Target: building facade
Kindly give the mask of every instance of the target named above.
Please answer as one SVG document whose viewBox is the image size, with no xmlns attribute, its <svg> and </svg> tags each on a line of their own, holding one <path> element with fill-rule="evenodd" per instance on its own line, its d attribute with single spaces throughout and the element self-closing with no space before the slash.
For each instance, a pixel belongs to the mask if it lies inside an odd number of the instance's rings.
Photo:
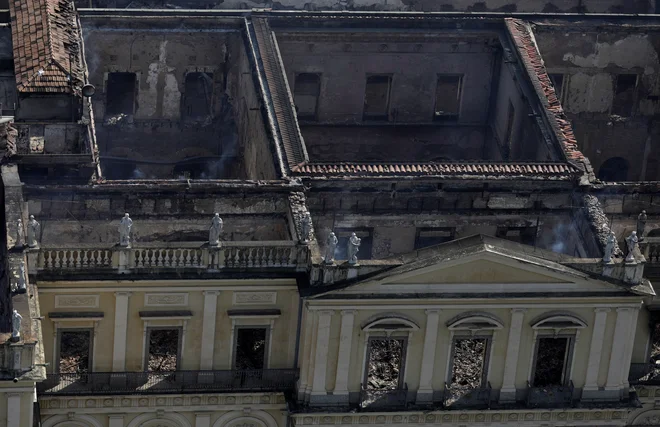
<svg viewBox="0 0 660 427">
<path fill-rule="evenodd" d="M 348 425 L 446 425 L 595 426 L 660 425 L 660 412 L 655 407 L 660 340 L 654 284 L 658 277 L 657 128 L 659 78 L 657 26 L 653 2 L 522 2 L 514 9 L 506 2 L 449 2 L 440 8 L 414 4 L 389 7 L 389 12 L 332 11 L 337 5 L 299 6 L 283 11 L 187 1 L 162 4 L 59 0 L 9 0 L 0 33 L 0 78 L 4 245 L 1 281 L 0 424 L 12 427 L 274 427 Z"/>
</svg>

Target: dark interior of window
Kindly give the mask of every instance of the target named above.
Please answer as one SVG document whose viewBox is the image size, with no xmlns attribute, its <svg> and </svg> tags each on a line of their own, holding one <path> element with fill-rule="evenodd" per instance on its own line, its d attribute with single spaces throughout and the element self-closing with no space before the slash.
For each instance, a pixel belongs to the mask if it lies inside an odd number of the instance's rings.
<svg viewBox="0 0 660 427">
<path fill-rule="evenodd" d="M 317 117 L 318 100 L 320 92 L 320 75 L 313 73 L 302 73 L 297 75 L 296 74 L 294 94 L 295 104 L 298 116 L 300 119 L 309 120 L 315 120 Z"/>
<path fill-rule="evenodd" d="M 418 229 L 415 244 L 415 249 L 419 249 L 443 243 L 454 240 L 455 236 L 455 228 L 444 227 L 446 228 L 422 228 Z"/>
<path fill-rule="evenodd" d="M 59 373 L 83 373 L 88 372 L 91 368 L 91 342 L 92 332 L 89 330 L 60 330 L 59 353 Z"/>
<path fill-rule="evenodd" d="M 106 115 L 114 115 L 123 114 L 130 115 L 134 113 L 134 106 L 136 87 L 136 73 L 117 72 L 108 74 L 106 90 Z"/>
<path fill-rule="evenodd" d="M 629 179 L 628 174 L 629 169 L 628 162 L 624 158 L 620 157 L 616 157 L 606 160 L 600 167 L 598 173 L 598 179 L 605 181 L 626 181 Z"/>
<path fill-rule="evenodd" d="M 562 74 L 549 74 L 549 78 L 550 78 L 554 86 L 556 93 L 557 97 L 561 100 L 564 81 L 564 75 Z"/>
<path fill-rule="evenodd" d="M 369 340 L 368 358 L 367 363 L 365 388 L 368 390 L 386 390 L 397 389 L 402 388 L 405 344 L 405 340 L 401 339 L 374 338 Z"/>
<path fill-rule="evenodd" d="M 149 372 L 169 372 L 177 370 L 179 355 L 180 329 L 153 329 L 149 331 L 149 335 L 147 368 Z"/>
<path fill-rule="evenodd" d="M 184 119 L 196 119 L 205 118 L 211 115 L 212 111 L 213 93 L 213 74 L 202 72 L 192 72 L 186 74 L 184 92 L 182 114 Z"/>
<path fill-rule="evenodd" d="M 637 74 L 621 74 L 616 76 L 615 90 L 615 94 L 612 107 L 612 114 L 626 117 L 631 116 L 635 97 L 635 92 L 637 84 Z"/>
<path fill-rule="evenodd" d="M 437 121 L 452 121 L 458 119 L 460 106 L 461 90 L 462 76 L 452 75 L 439 75 L 437 82 L 435 100 L 434 119 Z"/>
<path fill-rule="evenodd" d="M 338 238 L 338 243 L 335 254 L 335 259 L 340 260 L 345 260 L 348 258 L 347 253 L 347 247 L 349 238 L 354 231 L 361 240 L 357 256 L 358 260 L 363 259 L 372 259 L 372 252 L 373 234 L 371 229 L 349 229 L 339 228 L 335 230 L 336 237 Z"/>
<path fill-rule="evenodd" d="M 373 75 L 367 77 L 366 84 L 364 104 L 363 117 L 364 120 L 388 120 L 390 91 L 391 89 L 391 76 L 387 75 Z"/>
<path fill-rule="evenodd" d="M 533 384 L 535 387 L 556 386 L 563 386 L 565 381 L 565 372 L 567 363 L 569 344 L 569 338 L 565 337 L 549 337 L 547 338 L 540 338 L 538 341 L 534 376 L 533 377 Z"/>
<path fill-rule="evenodd" d="M 249 370 L 253 369 L 260 370 L 265 368 L 266 364 L 267 334 L 267 328 L 240 328 L 236 330 L 235 363 L 235 369 L 240 370 Z"/>
</svg>

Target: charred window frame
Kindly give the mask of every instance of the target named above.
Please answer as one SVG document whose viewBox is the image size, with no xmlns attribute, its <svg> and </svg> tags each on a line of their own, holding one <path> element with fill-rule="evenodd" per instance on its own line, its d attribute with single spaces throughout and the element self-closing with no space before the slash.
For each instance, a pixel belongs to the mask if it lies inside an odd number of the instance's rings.
<svg viewBox="0 0 660 427">
<path fill-rule="evenodd" d="M 182 101 L 182 108 L 181 115 L 183 120 L 195 120 L 204 119 L 212 115 L 213 109 L 213 74 L 205 72 L 190 72 L 185 74 L 184 91 Z"/>
<path fill-rule="evenodd" d="M 161 326 L 150 326 L 146 328 L 146 343 L 144 363 L 144 371 L 157 373 L 160 372 L 173 372 L 179 370 L 181 365 L 181 359 L 183 335 L 183 327 Z M 171 353 L 174 353 L 175 359 L 173 367 L 170 360 L 169 365 L 163 367 L 161 363 L 168 363 L 165 358 L 171 358 Z M 169 349 L 163 347 L 167 346 L 160 340 L 176 340 L 176 343 L 168 343 Z M 154 366 L 160 356 L 162 359 L 159 366 Z M 163 350 L 169 350 L 168 353 L 163 353 Z M 171 337 L 176 333 L 176 338 Z M 152 351 L 154 356 L 152 361 Z"/>
<path fill-rule="evenodd" d="M 481 388 L 486 386 L 488 382 L 488 374 L 490 359 L 490 354 L 492 346 L 492 335 L 480 334 L 473 335 L 471 334 L 458 334 L 453 336 L 449 362 L 447 382 L 448 386 L 466 386 L 463 384 L 456 384 L 454 371 L 457 365 L 456 358 L 458 353 L 460 356 L 461 350 L 457 351 L 458 347 L 465 343 L 471 342 L 476 343 L 482 343 L 483 347 L 481 356 L 480 377 L 478 384 L 472 384 L 467 388 Z M 468 362 L 474 362 L 474 359 L 469 359 Z"/>
<path fill-rule="evenodd" d="M 409 336 L 376 335 L 369 336 L 367 340 L 363 381 L 363 388 L 367 390 L 399 390 L 405 388 L 405 372 L 408 342 Z M 392 371 L 397 369 L 397 377 L 395 381 L 391 381 L 389 386 L 381 387 L 375 387 L 370 379 L 374 376 L 381 375 L 386 375 L 386 371 Z M 379 362 L 378 352 L 392 351 L 395 350 L 397 354 L 390 356 L 390 361 L 381 359 Z M 392 363 L 392 358 L 398 358 L 398 362 Z M 386 366 L 375 366 L 377 362 Z"/>
<path fill-rule="evenodd" d="M 263 370 L 268 368 L 269 364 L 269 354 L 271 330 L 271 326 L 265 325 L 243 325 L 234 327 L 234 333 L 232 359 L 232 368 L 238 370 Z M 248 348 L 249 340 L 249 334 L 261 341 L 258 351 L 263 354 L 254 354 L 253 360 L 240 359 L 244 357 L 246 350 L 251 350 Z M 257 366 L 259 361 L 260 358 L 261 367 Z M 252 349 L 254 352 L 255 346 L 253 343 Z"/>
<path fill-rule="evenodd" d="M 447 121 L 451 122 L 459 119 L 463 88 L 463 75 L 444 75 L 442 74 L 437 76 L 435 98 L 434 114 L 433 117 L 434 121 Z"/>
<path fill-rule="evenodd" d="M 434 228 L 428 227 L 426 228 L 418 228 L 416 234 L 415 245 L 415 249 L 421 249 L 427 247 L 436 245 L 454 240 L 456 231 L 455 227 L 442 227 Z"/>
<path fill-rule="evenodd" d="M 389 121 L 390 102 L 392 85 L 392 74 L 374 74 L 372 75 L 367 75 L 366 80 L 364 101 L 363 116 L 364 121 Z"/>
<path fill-rule="evenodd" d="M 353 232 L 361 239 L 359 250 L 357 255 L 358 259 L 372 259 L 373 235 L 373 228 L 338 228 L 334 230 L 338 241 L 335 258 L 338 260 L 347 260 L 347 247 L 349 238 Z"/>
<path fill-rule="evenodd" d="M 530 379 L 530 384 L 534 387 L 563 386 L 569 385 L 571 377 L 571 369 L 575 340 L 575 334 L 549 334 L 547 335 L 538 335 L 535 341 L 534 360 L 532 366 L 532 373 Z"/>
<path fill-rule="evenodd" d="M 618 116 L 627 117 L 634 115 L 634 108 L 637 96 L 638 74 L 617 74 L 614 81 L 615 90 L 611 113 Z"/>
<path fill-rule="evenodd" d="M 558 100 L 562 103 L 564 102 L 565 98 L 566 89 L 568 85 L 568 75 L 560 73 L 550 73 L 549 76 L 550 79 L 553 84 Z"/>
<path fill-rule="evenodd" d="M 128 72 L 111 72 L 107 74 L 105 90 L 106 100 L 105 112 L 106 116 L 112 116 L 120 114 L 130 115 L 134 114 L 137 89 L 137 77 L 136 73 Z"/>
<path fill-rule="evenodd" d="M 93 368 L 93 356 L 94 328 L 57 328 L 57 337 L 56 358 L 54 370 L 55 373 L 66 373 L 71 374 L 92 372 Z M 62 365 L 63 351 L 67 353 L 74 353 L 63 356 L 66 357 L 78 357 L 82 359 L 83 364 L 79 365 L 80 369 L 68 369 L 62 370 Z M 74 341 L 87 339 L 87 351 L 75 351 L 76 348 L 80 350 L 80 343 L 75 343 Z M 69 345 L 72 348 L 68 349 Z"/>
<path fill-rule="evenodd" d="M 513 227 L 501 226 L 497 228 L 496 237 L 519 243 L 527 245 L 534 245 L 536 241 L 536 235 L 537 227 Z"/>
<path fill-rule="evenodd" d="M 297 115 L 299 119 L 304 120 L 314 121 L 318 119 L 318 109 L 321 85 L 321 73 L 298 73 L 295 75 L 294 90 L 294 99 Z"/>
</svg>

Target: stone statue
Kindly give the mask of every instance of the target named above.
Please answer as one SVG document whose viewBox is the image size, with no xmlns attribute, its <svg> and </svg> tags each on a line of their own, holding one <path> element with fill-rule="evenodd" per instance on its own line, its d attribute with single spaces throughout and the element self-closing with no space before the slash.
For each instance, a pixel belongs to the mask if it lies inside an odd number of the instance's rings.
<svg viewBox="0 0 660 427">
<path fill-rule="evenodd" d="M 22 317 L 15 308 L 13 311 L 12 320 L 12 335 L 11 340 L 14 341 L 19 341 L 21 336 L 20 329 L 21 331 L 21 325 Z"/>
<path fill-rule="evenodd" d="M 301 241 L 304 242 L 309 242 L 311 239 L 311 233 L 312 223 L 310 214 L 308 212 L 304 214 L 304 215 L 301 222 Z"/>
<path fill-rule="evenodd" d="M 644 240 L 644 236 L 647 219 L 647 215 L 645 210 L 642 210 L 637 219 L 637 225 L 636 230 L 637 236 L 640 241 Z"/>
<path fill-rule="evenodd" d="M 633 231 L 628 238 L 626 238 L 627 247 L 628 253 L 626 258 L 625 259 L 626 262 L 634 262 L 635 260 L 634 252 L 638 245 L 638 240 L 636 231 Z"/>
<path fill-rule="evenodd" d="M 23 227 L 22 219 L 19 218 L 17 222 L 17 234 L 16 238 L 15 247 L 21 247 L 25 246 L 25 234 L 24 225 Z"/>
<path fill-rule="evenodd" d="M 25 263 L 22 259 L 19 266 L 17 285 L 16 289 L 16 293 L 25 293 L 27 290 L 26 270 Z"/>
<path fill-rule="evenodd" d="M 330 264 L 334 263 L 334 258 L 336 249 L 338 242 L 338 240 L 334 232 L 330 232 L 330 233 L 326 241 L 325 255 L 324 259 L 325 263 Z"/>
<path fill-rule="evenodd" d="M 604 255 L 602 261 L 605 263 L 612 263 L 612 257 L 614 250 L 614 249 L 616 242 L 616 238 L 613 232 L 610 232 L 606 242 L 606 246 L 604 250 Z"/>
<path fill-rule="evenodd" d="M 349 238 L 347 247 L 348 263 L 351 264 L 357 264 L 357 254 L 359 250 L 359 247 L 361 243 L 361 239 L 357 237 L 354 231 Z"/>
<path fill-rule="evenodd" d="M 220 217 L 218 213 L 215 213 L 209 230 L 209 246 L 219 246 L 220 242 L 220 235 L 223 230 L 223 221 Z"/>
<path fill-rule="evenodd" d="M 118 229 L 120 234 L 120 246 L 126 247 L 130 246 L 130 234 L 133 222 L 131 218 L 129 217 L 129 213 L 125 213 L 125 214 L 121 221 Z"/>
<path fill-rule="evenodd" d="M 27 226 L 27 243 L 30 248 L 35 248 L 39 246 L 39 241 L 38 241 L 40 234 L 40 223 L 36 221 L 33 215 L 30 215 L 29 220 Z"/>
</svg>

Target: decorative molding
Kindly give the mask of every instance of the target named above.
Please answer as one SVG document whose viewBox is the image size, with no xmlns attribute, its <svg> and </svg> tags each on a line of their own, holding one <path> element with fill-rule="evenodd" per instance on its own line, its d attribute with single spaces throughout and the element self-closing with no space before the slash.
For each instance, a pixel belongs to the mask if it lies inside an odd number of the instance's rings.
<svg viewBox="0 0 660 427">
<path fill-rule="evenodd" d="M 145 296 L 144 305 L 147 307 L 178 306 L 188 306 L 188 293 L 146 293 Z"/>
<path fill-rule="evenodd" d="M 55 295 L 55 308 L 99 308 L 99 295 Z"/>
<path fill-rule="evenodd" d="M 233 305 L 270 305 L 276 303 L 277 296 L 277 292 L 233 292 Z"/>
</svg>

